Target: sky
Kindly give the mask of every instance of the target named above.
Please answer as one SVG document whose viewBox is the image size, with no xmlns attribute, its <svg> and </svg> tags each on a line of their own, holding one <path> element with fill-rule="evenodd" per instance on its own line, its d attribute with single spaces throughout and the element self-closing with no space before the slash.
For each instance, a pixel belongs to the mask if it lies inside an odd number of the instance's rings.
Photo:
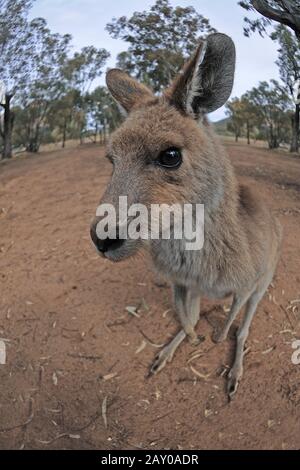
<svg viewBox="0 0 300 470">
<path fill-rule="evenodd" d="M 115 66 L 116 58 L 118 53 L 127 49 L 127 44 L 120 40 L 112 39 L 105 29 L 106 24 L 114 17 L 129 16 L 135 11 L 147 10 L 156 0 L 36 0 L 30 17 L 44 17 L 47 21 L 52 32 L 65 33 L 70 33 L 73 37 L 74 50 L 78 50 L 85 46 L 92 45 L 106 49 L 112 54 L 107 63 L 108 68 Z M 235 81 L 232 96 L 240 96 L 245 92 L 255 86 L 261 81 L 279 78 L 278 69 L 275 63 L 277 56 L 277 46 L 268 38 L 261 38 L 257 32 L 248 39 L 243 34 L 243 18 L 247 12 L 237 5 L 238 0 L 169 0 L 173 6 L 194 6 L 197 11 L 210 20 L 211 25 L 219 31 L 230 35 L 235 42 L 237 50 L 237 63 Z M 225 111 L 224 107 L 211 115 L 211 120 L 216 121 L 225 117 Z M 104 84 L 104 76 L 100 81 Z"/>
</svg>

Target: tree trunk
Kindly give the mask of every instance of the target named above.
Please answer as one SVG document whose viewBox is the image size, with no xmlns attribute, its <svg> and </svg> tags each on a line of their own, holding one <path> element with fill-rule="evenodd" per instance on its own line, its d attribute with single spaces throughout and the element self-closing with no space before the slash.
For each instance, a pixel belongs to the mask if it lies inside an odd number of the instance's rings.
<svg viewBox="0 0 300 470">
<path fill-rule="evenodd" d="M 30 153 L 38 153 L 39 149 L 39 144 L 37 140 L 36 139 L 32 139 L 28 144 L 26 148 L 26 151 Z"/>
<path fill-rule="evenodd" d="M 98 143 L 97 142 L 98 128 L 98 123 L 96 123 L 94 135 L 94 144 Z"/>
<path fill-rule="evenodd" d="M 83 145 L 84 143 L 84 128 L 81 128 L 80 133 L 80 145 Z"/>
<path fill-rule="evenodd" d="M 272 135 L 271 138 L 269 145 L 269 148 L 272 149 L 277 149 L 279 147 L 278 140 L 276 135 Z"/>
<path fill-rule="evenodd" d="M 269 142 L 269 149 L 277 149 L 279 147 L 278 140 L 276 135 L 272 134 L 270 137 Z"/>
<path fill-rule="evenodd" d="M 40 145 L 39 139 L 39 135 L 40 127 L 41 126 L 37 125 L 33 136 L 30 139 L 26 148 L 27 151 L 31 153 L 38 153 Z"/>
<path fill-rule="evenodd" d="M 268 135 L 268 141 L 269 149 L 272 150 L 273 148 L 274 139 L 273 132 L 273 127 L 274 126 L 270 125 Z"/>
<path fill-rule="evenodd" d="M 298 104 L 297 104 L 295 109 L 295 113 L 292 119 L 292 140 L 290 150 L 290 152 L 294 152 L 298 153 L 299 151 L 299 138 L 300 112 L 300 105 Z"/>
<path fill-rule="evenodd" d="M 104 120 L 103 127 L 103 132 L 104 140 L 104 144 L 106 143 L 107 135 L 106 123 Z"/>
<path fill-rule="evenodd" d="M 12 158 L 12 135 L 14 119 L 14 115 L 12 111 L 10 106 L 12 97 L 11 95 L 5 95 L 5 103 L 1 105 L 4 109 L 3 135 L 3 146 L 2 157 L 3 159 L 7 158 Z"/>
<path fill-rule="evenodd" d="M 247 142 L 249 146 L 251 144 L 250 139 L 250 125 L 248 120 L 247 123 Z"/>
<path fill-rule="evenodd" d="M 67 119 L 65 119 L 64 123 L 62 141 L 62 148 L 65 148 L 66 141 L 67 127 Z"/>
</svg>

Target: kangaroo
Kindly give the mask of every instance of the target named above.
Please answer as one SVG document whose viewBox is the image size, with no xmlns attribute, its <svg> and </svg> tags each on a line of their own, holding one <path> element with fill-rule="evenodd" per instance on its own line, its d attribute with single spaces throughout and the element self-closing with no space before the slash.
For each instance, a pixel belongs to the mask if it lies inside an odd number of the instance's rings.
<svg viewBox="0 0 300 470">
<path fill-rule="evenodd" d="M 139 203 L 147 206 L 151 204 L 204 203 L 204 243 L 201 250 L 187 251 L 183 240 L 151 240 L 146 242 L 129 239 L 120 239 L 117 226 L 116 235 L 99 238 L 97 233 L 98 216 L 91 224 L 91 237 L 99 253 L 115 263 L 132 255 L 144 245 L 149 250 L 156 270 L 170 282 L 173 288 L 175 308 L 182 328 L 170 343 L 165 346 L 155 358 L 149 373 L 156 374 L 171 360 L 177 348 L 186 337 L 195 345 L 198 340 L 195 328 L 199 319 L 201 297 L 221 299 L 231 295 L 233 300 L 228 317 L 222 329 L 214 332 L 213 340 L 217 342 L 224 341 L 233 322 L 244 305 L 244 317 L 237 331 L 235 359 L 227 377 L 227 392 L 230 399 L 234 397 L 243 373 L 243 361 L 244 347 L 257 306 L 271 282 L 279 257 L 281 237 L 281 226 L 258 196 L 248 188 L 238 183 L 231 163 L 207 119 L 205 114 L 215 111 L 226 103 L 232 91 L 235 67 L 235 47 L 231 38 L 217 32 L 200 41 L 196 51 L 170 86 L 161 96 L 156 96 L 145 86 L 118 69 L 108 71 L 106 79 L 110 93 L 128 117 L 111 136 L 107 148 L 107 156 L 113 164 L 113 174 L 100 203 L 117 204 L 120 195 L 128 196 L 128 204 Z"/>
</svg>

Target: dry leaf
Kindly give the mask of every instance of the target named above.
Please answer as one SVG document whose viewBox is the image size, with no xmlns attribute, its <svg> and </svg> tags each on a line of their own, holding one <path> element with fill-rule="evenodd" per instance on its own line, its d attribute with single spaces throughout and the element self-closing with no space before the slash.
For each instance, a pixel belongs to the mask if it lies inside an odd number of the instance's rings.
<svg viewBox="0 0 300 470">
<path fill-rule="evenodd" d="M 200 378 L 204 380 L 208 380 L 208 379 L 211 374 L 212 373 L 207 374 L 203 374 L 198 371 L 192 366 L 190 366 L 190 368 L 194 374 L 198 376 Z"/>
<path fill-rule="evenodd" d="M 188 364 L 198 358 L 203 356 L 205 354 L 202 352 L 198 352 L 196 353 L 195 353 L 188 359 L 187 364 Z"/>
<path fill-rule="evenodd" d="M 2 340 L 0 340 L 0 365 L 5 365 L 6 363 L 6 346 L 4 341 Z"/>
<path fill-rule="evenodd" d="M 58 380 L 56 372 L 53 372 L 52 379 L 54 385 L 57 386 L 58 384 Z"/>
<path fill-rule="evenodd" d="M 147 344 L 147 343 L 144 339 L 141 344 L 137 349 L 135 352 L 135 354 L 139 354 L 140 352 L 144 350 Z"/>
<path fill-rule="evenodd" d="M 118 375 L 117 374 L 115 371 L 115 373 L 111 373 L 106 375 L 101 378 L 105 381 L 106 381 L 110 380 Z"/>
<path fill-rule="evenodd" d="M 170 311 L 171 313 L 171 309 L 166 310 L 164 313 L 163 311 L 162 317 L 165 318 L 166 318 L 166 316 Z"/>
<path fill-rule="evenodd" d="M 127 312 L 132 315 L 138 318 L 140 318 L 140 317 L 137 312 L 137 307 L 131 306 L 127 306 L 126 309 Z"/>
<path fill-rule="evenodd" d="M 275 346 L 273 346 L 271 347 L 261 353 L 265 355 L 271 353 L 275 348 Z"/>
<path fill-rule="evenodd" d="M 102 415 L 105 428 L 107 428 L 107 413 L 106 415 L 107 411 L 107 396 L 103 399 L 102 406 Z"/>
</svg>

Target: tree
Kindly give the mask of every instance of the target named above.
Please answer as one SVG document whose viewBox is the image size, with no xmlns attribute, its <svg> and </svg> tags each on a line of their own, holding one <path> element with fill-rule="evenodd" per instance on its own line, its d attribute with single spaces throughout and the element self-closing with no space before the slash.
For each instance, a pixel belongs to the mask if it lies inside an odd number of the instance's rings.
<svg viewBox="0 0 300 470">
<path fill-rule="evenodd" d="M 110 56 L 109 52 L 102 48 L 98 49 L 93 46 L 82 47 L 81 52 L 75 52 L 74 56 L 67 62 L 64 71 L 66 77 L 71 87 L 79 90 L 83 96 L 90 88 L 94 80 L 102 74 L 103 67 Z"/>
<path fill-rule="evenodd" d="M 247 141 L 248 145 L 250 145 L 250 135 L 253 130 L 254 126 L 260 124 L 259 115 L 257 114 L 257 110 L 254 104 L 252 103 L 250 98 L 247 93 L 242 96 L 241 101 L 241 114 L 245 124 Z"/>
<path fill-rule="evenodd" d="M 117 127 L 121 120 L 121 115 L 117 106 L 115 102 L 112 98 L 106 87 L 99 86 L 91 93 L 86 96 L 88 119 L 90 125 L 94 127 L 94 142 L 96 142 L 98 131 L 100 131 L 101 135 L 101 141 L 105 143 L 107 131 L 109 132 L 113 131 Z"/>
<path fill-rule="evenodd" d="M 86 107 L 88 102 L 86 96 L 94 80 L 102 75 L 103 68 L 110 54 L 104 49 L 98 49 L 92 46 L 84 47 L 80 52 L 76 52 L 72 58 L 67 62 L 64 70 L 64 74 L 68 84 L 69 90 L 76 90 L 77 92 L 75 105 L 77 110 L 81 112 L 77 114 L 78 118 L 81 114 L 81 119 L 77 119 L 80 126 L 80 140 L 83 144 L 83 139 L 84 129 L 87 122 L 85 118 L 82 118 L 86 115 L 87 111 Z"/>
<path fill-rule="evenodd" d="M 30 151 L 38 151 L 40 130 L 50 103 L 56 98 L 61 91 L 62 85 L 60 70 L 68 54 L 71 36 L 65 35 L 52 34 L 48 28 L 45 19 L 39 18 L 29 21 L 27 15 L 33 2 L 25 0 L 1 0 L 0 29 L 0 47 L 2 52 L 0 66 L 0 76 L 4 82 L 6 91 L 5 100 L 2 104 L 4 111 L 2 132 L 3 142 L 3 158 L 10 158 L 12 154 L 12 139 L 14 119 L 14 114 L 11 108 L 12 98 L 15 105 L 27 110 L 26 134 L 26 148 Z"/>
<path fill-rule="evenodd" d="M 300 0 L 245 0 L 238 3 L 248 11 L 255 10 L 260 13 L 264 17 L 252 20 L 245 18 L 246 25 L 244 29 L 245 35 L 249 36 L 251 32 L 258 31 L 262 36 L 267 33 L 271 39 L 279 42 L 279 57 L 276 63 L 279 67 L 281 79 L 283 82 L 286 90 L 292 100 L 294 99 L 294 113 L 291 118 L 292 124 L 292 132 L 290 152 L 299 152 L 300 105 L 297 104 L 294 96 L 294 89 L 300 78 Z M 273 26 L 272 30 L 268 32 L 268 26 Z M 291 32 L 289 28 L 293 30 L 295 35 Z"/>
<path fill-rule="evenodd" d="M 226 113 L 230 118 L 230 120 L 228 126 L 228 130 L 233 131 L 234 133 L 236 142 L 238 142 L 239 137 L 241 136 L 242 128 L 244 124 L 244 117 L 242 116 L 241 107 L 241 100 L 238 98 L 234 98 L 227 102 L 226 107 Z"/>
<path fill-rule="evenodd" d="M 266 82 L 260 82 L 259 86 L 254 88 L 247 93 L 247 98 L 252 105 L 256 108 L 257 117 L 262 119 L 266 127 L 267 133 L 267 139 L 269 144 L 269 148 L 272 149 L 278 148 L 281 142 L 286 140 L 286 124 L 289 117 L 289 111 L 291 107 L 291 103 L 288 95 L 282 88 L 277 81 L 271 80 L 270 84 Z"/>
<path fill-rule="evenodd" d="M 194 51 L 200 35 L 207 34 L 215 30 L 210 25 L 209 20 L 201 15 L 192 7 L 172 7 L 168 0 L 158 0 L 148 11 L 136 12 L 129 18 L 123 16 L 117 19 L 113 18 L 106 28 L 113 38 L 121 39 L 129 44 L 128 51 L 119 55 L 117 63 L 140 80 L 149 85 L 157 92 L 168 85 L 175 74 L 182 66 L 186 58 Z"/>
<path fill-rule="evenodd" d="M 3 141 L 2 158 L 11 158 L 12 154 L 12 136 L 14 119 L 14 115 L 11 109 L 11 102 L 18 89 L 24 87 L 28 75 L 30 71 L 30 67 L 27 59 L 30 55 L 32 50 L 33 44 L 29 33 L 27 16 L 32 3 L 32 0 L 0 0 L 0 77 L 5 89 L 4 97 L 0 105 L 3 111 L 3 124 L 1 125 L 0 132 Z"/>
<path fill-rule="evenodd" d="M 64 148 L 68 137 L 73 131 L 77 126 L 81 116 L 79 116 L 80 112 L 75 104 L 80 101 L 80 96 L 78 91 L 74 89 L 70 89 L 69 91 L 65 93 L 62 97 L 54 102 L 51 107 L 47 117 L 47 122 L 52 130 L 56 135 L 62 142 L 62 148 Z"/>
<path fill-rule="evenodd" d="M 6 91 L 5 99 L 1 106 L 4 110 L 3 123 L 0 127 L 0 132 L 3 142 L 3 156 L 12 157 L 12 139 L 13 133 L 14 113 L 11 107 L 12 97 L 14 107 L 20 115 L 18 119 L 18 128 L 21 124 L 25 127 L 19 132 L 26 150 L 30 152 L 37 152 L 44 138 L 52 135 L 49 126 L 61 127 L 63 146 L 67 137 L 68 127 L 76 113 L 76 124 L 82 129 L 86 123 L 84 109 L 81 109 L 85 93 L 96 77 L 100 76 L 109 54 L 105 49 L 97 49 L 93 46 L 84 48 L 70 57 L 71 36 L 51 33 L 44 18 L 28 19 L 28 11 L 31 5 L 31 1 L 21 0 L 0 0 L 1 9 L 0 26 L 0 48 L 4 53 L 0 58 L 0 78 L 4 80 Z M 56 116 L 58 124 L 54 126 L 53 113 L 55 107 L 61 116 Z"/>
<path fill-rule="evenodd" d="M 26 150 L 30 152 L 37 152 L 39 149 L 45 122 L 52 105 L 60 98 L 65 91 L 64 66 L 68 56 L 70 48 L 71 36 L 51 33 L 44 18 L 38 18 L 31 21 L 29 25 L 29 34 L 34 44 L 33 50 L 27 59 L 31 69 L 24 86 L 19 92 L 16 98 L 17 104 L 27 111 L 26 142 L 25 141 Z"/>
<path fill-rule="evenodd" d="M 267 28 L 273 21 L 289 27 L 293 30 L 299 41 L 300 39 L 300 0 L 243 0 L 238 3 L 245 9 L 249 11 L 256 11 L 264 17 L 252 20 L 246 18 L 245 34 L 249 35 L 251 31 L 258 31 L 261 35 L 265 33 Z"/>
<path fill-rule="evenodd" d="M 234 98 L 226 104 L 227 111 L 226 112 L 230 119 L 229 123 L 228 128 L 234 132 L 237 143 L 239 137 L 242 135 L 242 132 L 245 128 L 245 132 L 247 139 L 247 143 L 250 145 L 251 132 L 256 124 L 259 124 L 259 119 L 255 105 L 251 101 L 247 94 L 246 94 L 239 98 Z"/>
<path fill-rule="evenodd" d="M 280 46 L 278 51 L 279 57 L 276 63 L 278 65 L 281 79 L 285 86 L 285 88 L 291 99 L 294 104 L 294 112 L 292 116 L 292 135 L 290 152 L 299 152 L 299 134 L 300 132 L 299 128 L 300 122 L 300 106 L 297 102 L 297 96 L 295 96 L 295 85 L 299 84 L 300 76 L 300 43 L 296 37 L 292 34 L 288 28 L 280 25 L 275 30 L 272 36 L 273 39 L 278 41 Z"/>
</svg>

